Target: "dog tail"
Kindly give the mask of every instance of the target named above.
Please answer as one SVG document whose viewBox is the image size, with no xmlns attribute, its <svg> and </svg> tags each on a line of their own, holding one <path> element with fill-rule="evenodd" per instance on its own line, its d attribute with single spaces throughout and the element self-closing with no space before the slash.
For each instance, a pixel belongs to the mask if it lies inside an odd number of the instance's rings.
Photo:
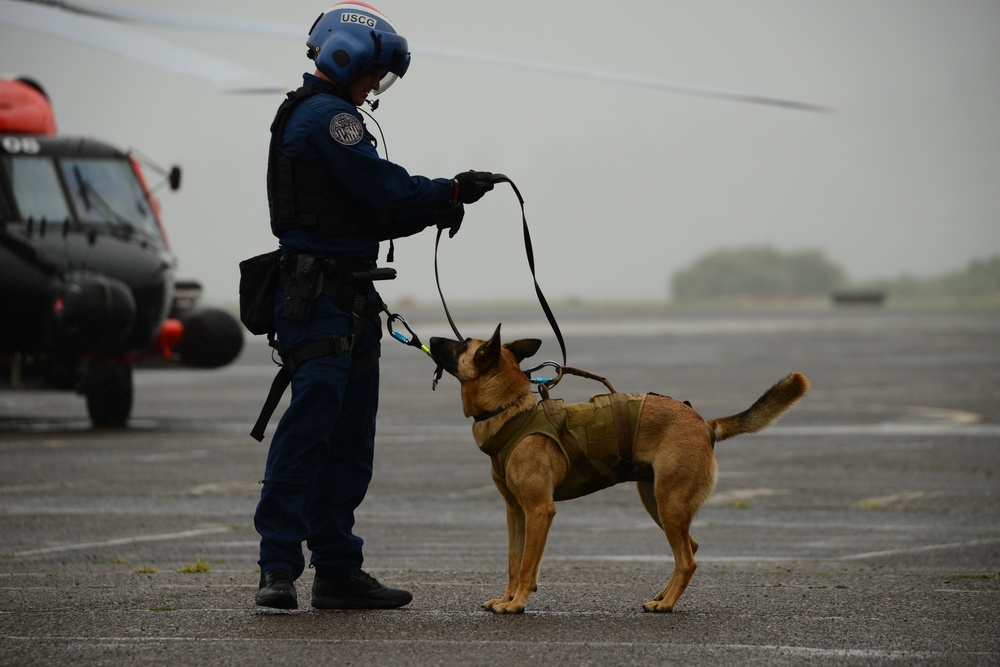
<svg viewBox="0 0 1000 667">
<path fill-rule="evenodd" d="M 736 415 L 708 420 L 707 423 L 714 433 L 716 442 L 743 434 L 754 433 L 764 429 L 776 421 L 796 402 L 809 391 L 810 383 L 806 376 L 797 372 L 793 372 L 770 388 L 748 409 Z"/>
</svg>

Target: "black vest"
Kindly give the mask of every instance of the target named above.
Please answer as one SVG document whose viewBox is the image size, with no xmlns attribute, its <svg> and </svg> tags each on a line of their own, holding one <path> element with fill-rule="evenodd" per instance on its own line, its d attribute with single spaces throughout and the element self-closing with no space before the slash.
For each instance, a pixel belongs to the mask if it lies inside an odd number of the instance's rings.
<svg viewBox="0 0 1000 667">
<path fill-rule="evenodd" d="M 272 124 L 267 174 L 267 190 L 272 234 L 279 237 L 285 232 L 298 227 L 304 227 L 317 236 L 329 236 L 349 234 L 367 234 L 381 241 L 391 238 L 388 215 L 374 213 L 362 207 L 338 182 L 330 170 L 313 166 L 301 160 L 287 158 L 281 148 L 284 129 L 294 107 L 303 100 L 315 94 L 334 94 L 313 86 L 304 86 L 290 93 L 279 108 Z"/>
</svg>

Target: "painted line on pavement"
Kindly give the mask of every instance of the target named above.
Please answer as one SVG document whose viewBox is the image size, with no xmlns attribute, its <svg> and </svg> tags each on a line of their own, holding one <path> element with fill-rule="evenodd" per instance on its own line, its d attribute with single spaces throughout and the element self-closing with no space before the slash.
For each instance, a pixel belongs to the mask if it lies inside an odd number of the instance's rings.
<svg viewBox="0 0 1000 667">
<path fill-rule="evenodd" d="M 233 527 L 227 526 L 218 526 L 208 528 L 191 530 L 172 533 L 154 535 L 129 537 L 102 541 L 71 544 L 22 551 L 13 553 L 13 557 L 25 557 L 43 555 L 86 549 L 140 543 L 181 539 L 231 531 Z"/>
</svg>

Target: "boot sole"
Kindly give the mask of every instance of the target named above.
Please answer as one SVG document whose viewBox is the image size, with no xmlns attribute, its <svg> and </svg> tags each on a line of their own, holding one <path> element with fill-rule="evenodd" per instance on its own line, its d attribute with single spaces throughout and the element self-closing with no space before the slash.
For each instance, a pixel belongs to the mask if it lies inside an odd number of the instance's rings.
<svg viewBox="0 0 1000 667">
<path fill-rule="evenodd" d="M 272 597 L 261 596 L 259 595 L 255 597 L 255 603 L 259 606 L 271 608 L 289 610 L 298 608 L 297 598 L 287 595 L 279 595 Z"/>
<path fill-rule="evenodd" d="M 375 599 L 364 597 L 343 596 L 327 597 L 319 597 L 313 596 L 311 603 L 313 607 L 319 609 L 333 610 L 394 609 L 402 607 L 412 602 L 412 594 L 392 599 Z"/>
</svg>

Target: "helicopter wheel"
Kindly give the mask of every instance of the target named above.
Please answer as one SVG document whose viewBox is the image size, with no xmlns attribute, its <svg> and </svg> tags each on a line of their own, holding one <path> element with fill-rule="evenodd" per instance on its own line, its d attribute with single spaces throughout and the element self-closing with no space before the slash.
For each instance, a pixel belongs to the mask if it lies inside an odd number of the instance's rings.
<svg viewBox="0 0 1000 667">
<path fill-rule="evenodd" d="M 97 362 L 89 366 L 84 377 L 82 392 L 86 398 L 88 412 L 94 427 L 122 427 L 126 425 L 132 408 L 133 393 L 132 370 L 130 364 L 119 362 Z"/>
</svg>

